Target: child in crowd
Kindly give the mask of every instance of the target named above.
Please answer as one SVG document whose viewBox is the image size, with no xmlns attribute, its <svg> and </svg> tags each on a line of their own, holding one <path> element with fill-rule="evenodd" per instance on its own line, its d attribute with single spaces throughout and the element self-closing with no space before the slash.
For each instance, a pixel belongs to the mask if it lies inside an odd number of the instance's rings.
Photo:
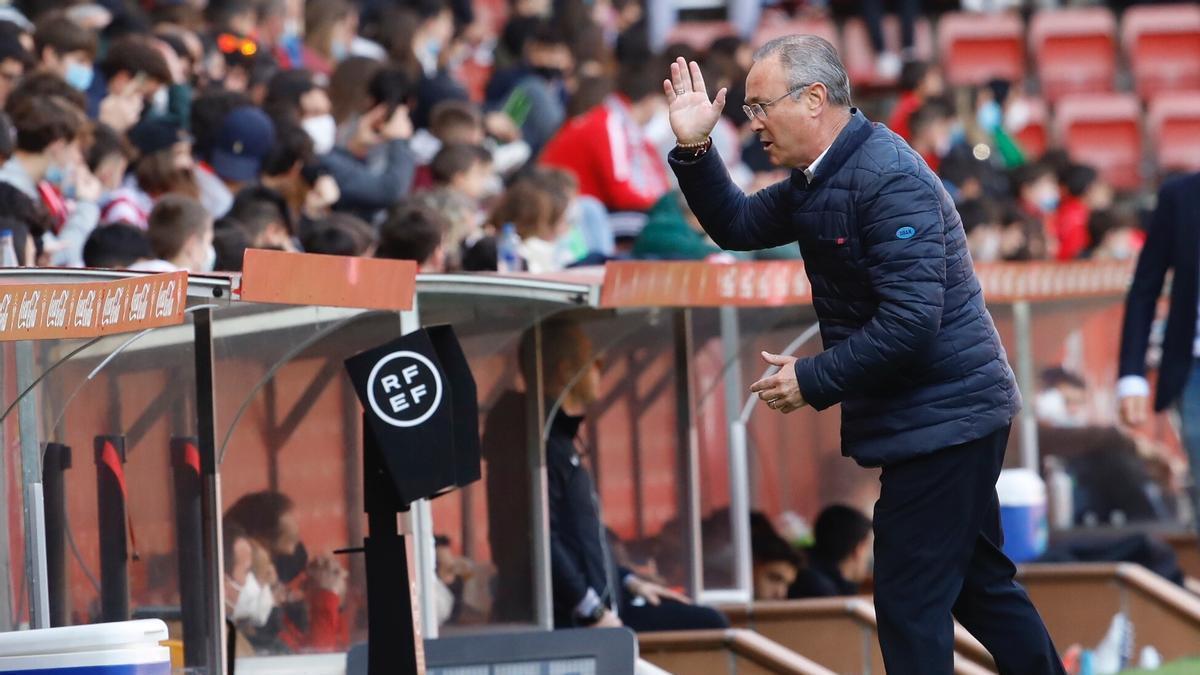
<svg viewBox="0 0 1200 675">
<path fill-rule="evenodd" d="M 213 219 L 209 212 L 195 199 L 181 195 L 168 195 L 161 198 L 149 215 L 147 232 L 155 259 L 135 263 L 129 269 L 158 272 L 185 270 L 192 272 L 212 272 L 216 263 L 216 253 L 213 247 Z"/>
</svg>

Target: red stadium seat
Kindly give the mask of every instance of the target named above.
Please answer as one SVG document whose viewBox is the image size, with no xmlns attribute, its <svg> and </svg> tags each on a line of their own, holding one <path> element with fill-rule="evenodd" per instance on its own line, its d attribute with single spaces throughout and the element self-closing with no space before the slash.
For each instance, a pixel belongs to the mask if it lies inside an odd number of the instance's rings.
<svg viewBox="0 0 1200 675">
<path fill-rule="evenodd" d="M 1025 72 L 1025 60 L 1022 19 L 1017 15 L 1010 13 L 988 14 L 960 12 L 949 12 L 943 16 L 937 27 L 939 51 L 948 82 L 953 85 L 980 84 L 992 78 L 1001 78 L 1014 82 L 1021 80 Z"/>
<path fill-rule="evenodd" d="M 1037 11 L 1030 22 L 1029 37 L 1030 47 L 1044 97 L 1053 102 L 1064 94 L 1075 93 L 1112 91 L 1116 65 L 1116 20 L 1111 10 L 1101 7 Z"/>
<path fill-rule="evenodd" d="M 667 36 L 666 45 L 684 43 L 702 52 L 708 49 L 712 42 L 722 37 L 737 35 L 736 29 L 731 23 L 724 21 L 684 21 L 676 24 Z"/>
<path fill-rule="evenodd" d="M 1192 171 L 1200 170 L 1200 91 L 1188 92 L 1169 92 L 1160 94 L 1150 101 L 1147 118 L 1149 136 L 1154 144 L 1157 164 L 1161 172 L 1177 170 Z"/>
<path fill-rule="evenodd" d="M 865 22 L 861 18 L 851 17 L 843 26 L 841 54 L 853 86 L 891 86 L 895 84 L 895 78 L 888 80 L 881 79 L 876 72 L 876 55 L 872 47 Z M 931 25 L 926 17 L 919 17 L 914 27 L 913 57 L 920 60 L 930 62 L 935 60 Z M 884 39 L 888 49 L 898 54 L 901 49 L 900 22 L 897 16 L 889 15 L 883 19 Z"/>
<path fill-rule="evenodd" d="M 1123 15 L 1122 30 L 1122 43 L 1130 62 L 1138 94 L 1145 100 L 1152 99 L 1159 91 L 1172 90 L 1178 91 L 1200 90 L 1200 7 L 1193 3 L 1175 5 L 1130 7 Z"/>
<path fill-rule="evenodd" d="M 1027 157 L 1040 157 L 1045 151 L 1048 145 L 1048 138 L 1047 121 L 1048 117 L 1046 103 L 1041 99 L 1025 97 L 1024 101 L 1029 111 L 1029 118 L 1027 122 L 1022 128 L 1014 130 L 1013 134 Z"/>
<path fill-rule="evenodd" d="M 841 48 L 837 30 L 833 22 L 827 19 L 789 19 L 782 15 L 775 13 L 764 13 L 763 19 L 751 39 L 752 47 L 757 48 L 774 38 L 795 34 L 810 34 L 819 36 L 830 42 L 840 53 Z"/>
<path fill-rule="evenodd" d="M 1141 183 L 1141 161 L 1142 155 L 1140 123 L 1141 111 L 1138 99 L 1133 94 L 1076 94 L 1063 97 L 1056 108 L 1056 126 L 1059 140 L 1074 160 L 1094 166 L 1114 187 L 1126 189 L 1137 188 Z"/>
</svg>

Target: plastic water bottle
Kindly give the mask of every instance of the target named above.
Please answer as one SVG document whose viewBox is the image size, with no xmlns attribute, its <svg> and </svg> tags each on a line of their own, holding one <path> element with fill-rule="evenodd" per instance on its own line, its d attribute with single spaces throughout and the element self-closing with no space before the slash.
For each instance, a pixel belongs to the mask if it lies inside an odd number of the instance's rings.
<svg viewBox="0 0 1200 675">
<path fill-rule="evenodd" d="M 521 240 L 515 229 L 515 225 L 507 222 L 503 227 L 501 235 L 497 242 L 497 271 L 501 273 L 521 272 L 524 266 L 520 253 Z"/>
<path fill-rule="evenodd" d="M 1073 500 L 1074 484 L 1073 480 L 1065 468 L 1060 458 L 1049 456 L 1044 459 L 1045 482 L 1047 486 L 1048 500 L 1048 514 L 1051 528 L 1057 530 L 1070 529 L 1074 523 L 1074 504 Z"/>
<path fill-rule="evenodd" d="M 14 238 L 11 230 L 2 230 L 0 233 L 0 267 L 9 268 L 20 266 L 17 257 L 14 244 Z"/>
</svg>

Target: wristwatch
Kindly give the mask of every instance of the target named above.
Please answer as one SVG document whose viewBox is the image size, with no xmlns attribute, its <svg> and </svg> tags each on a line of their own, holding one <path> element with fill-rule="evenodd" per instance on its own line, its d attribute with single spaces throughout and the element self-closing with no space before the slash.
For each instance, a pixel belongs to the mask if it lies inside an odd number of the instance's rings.
<svg viewBox="0 0 1200 675">
<path fill-rule="evenodd" d="M 608 608 L 602 603 L 597 603 L 596 605 L 588 615 L 579 618 L 578 623 L 583 626 L 590 626 L 594 625 L 600 621 L 608 610 Z"/>
</svg>

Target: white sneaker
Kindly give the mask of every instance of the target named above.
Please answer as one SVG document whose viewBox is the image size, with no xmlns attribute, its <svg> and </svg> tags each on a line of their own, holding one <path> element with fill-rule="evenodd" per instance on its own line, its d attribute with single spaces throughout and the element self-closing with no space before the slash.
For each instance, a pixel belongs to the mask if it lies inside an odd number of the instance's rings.
<svg viewBox="0 0 1200 675">
<path fill-rule="evenodd" d="M 893 80 L 899 77 L 902 66 L 902 62 L 897 54 L 889 52 L 884 52 L 878 56 L 876 66 L 876 72 L 880 79 L 887 80 Z"/>
</svg>

